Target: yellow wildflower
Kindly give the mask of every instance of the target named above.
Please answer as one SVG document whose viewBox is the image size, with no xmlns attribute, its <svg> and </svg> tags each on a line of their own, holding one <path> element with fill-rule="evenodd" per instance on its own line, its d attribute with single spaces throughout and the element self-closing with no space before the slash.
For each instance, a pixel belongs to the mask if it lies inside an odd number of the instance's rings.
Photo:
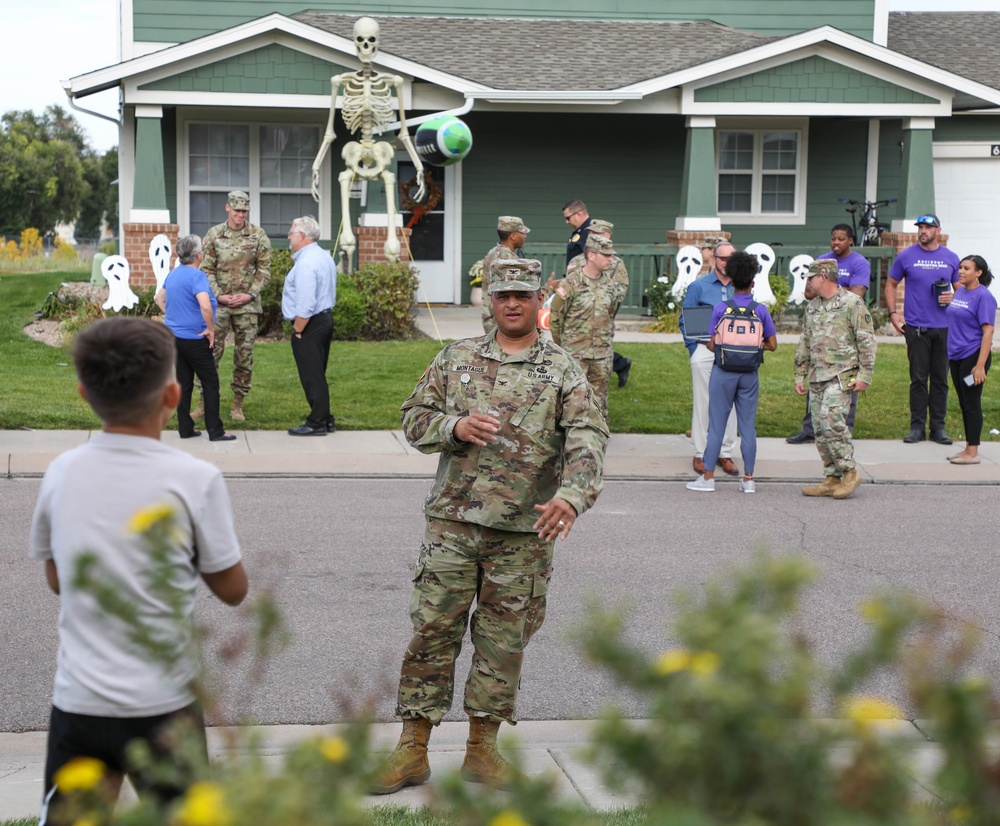
<svg viewBox="0 0 1000 826">
<path fill-rule="evenodd" d="M 73 821 L 72 826 L 98 826 L 98 821 L 92 817 L 86 816 Z"/>
<path fill-rule="evenodd" d="M 530 826 L 519 813 L 508 810 L 503 810 L 490 821 L 490 826 Z"/>
<path fill-rule="evenodd" d="M 77 757 L 65 764 L 55 773 L 54 780 L 62 793 L 69 793 L 89 790 L 95 787 L 105 775 L 106 767 L 102 761 L 96 758 L 88 757 Z"/>
<path fill-rule="evenodd" d="M 844 710 L 848 718 L 857 723 L 866 724 L 876 720 L 895 719 L 904 719 L 903 713 L 899 708 L 888 702 L 878 698 L 862 695 L 856 695 L 846 699 L 844 703 Z"/>
<path fill-rule="evenodd" d="M 881 619 L 885 616 L 884 604 L 880 600 L 874 599 L 868 599 L 863 602 L 861 608 L 862 617 L 870 621 L 875 621 Z"/>
<path fill-rule="evenodd" d="M 690 668 L 693 673 L 703 676 L 710 676 L 716 672 L 720 665 L 721 661 L 719 656 L 713 652 L 709 651 L 696 653 L 691 659 Z"/>
<path fill-rule="evenodd" d="M 657 673 L 661 675 L 667 675 L 686 670 L 691 667 L 692 658 L 690 652 L 685 649 L 674 649 L 660 655 L 657 659 L 654 666 Z"/>
<path fill-rule="evenodd" d="M 135 512 L 128 521 L 127 528 L 130 533 L 137 534 L 147 533 L 156 523 L 173 517 L 175 513 L 174 505 L 167 503 L 156 503 Z"/>
<path fill-rule="evenodd" d="M 189 789 L 178 812 L 179 822 L 185 826 L 228 826 L 232 819 L 231 813 L 226 806 L 222 792 L 216 785 L 208 782 L 198 782 Z"/>
<path fill-rule="evenodd" d="M 332 736 L 321 739 L 320 750 L 324 758 L 333 763 L 341 763 L 345 761 L 349 753 L 349 747 L 346 741 L 342 738 L 338 736 Z"/>
</svg>

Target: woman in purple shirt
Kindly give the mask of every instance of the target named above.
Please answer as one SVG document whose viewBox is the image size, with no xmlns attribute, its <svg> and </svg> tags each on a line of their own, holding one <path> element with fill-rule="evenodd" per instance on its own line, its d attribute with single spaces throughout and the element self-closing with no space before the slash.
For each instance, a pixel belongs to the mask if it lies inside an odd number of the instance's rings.
<svg viewBox="0 0 1000 826">
<path fill-rule="evenodd" d="M 947 458 L 954 464 L 980 464 L 978 452 L 983 424 L 982 401 L 983 384 L 991 364 L 991 348 L 997 309 L 997 300 L 987 288 L 993 279 L 987 263 L 980 255 L 970 255 L 960 261 L 958 273 L 960 285 L 946 311 L 948 326 L 948 356 L 953 384 L 960 403 L 967 444 L 965 450 Z"/>
</svg>

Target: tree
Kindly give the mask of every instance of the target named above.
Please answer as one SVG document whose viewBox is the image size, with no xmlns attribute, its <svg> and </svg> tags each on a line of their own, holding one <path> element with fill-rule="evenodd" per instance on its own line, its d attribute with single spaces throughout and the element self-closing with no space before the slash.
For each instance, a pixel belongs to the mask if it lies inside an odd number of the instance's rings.
<svg viewBox="0 0 1000 826">
<path fill-rule="evenodd" d="M 118 195 L 117 184 L 110 184 L 118 178 L 118 153 L 116 147 L 101 155 L 87 151 L 82 158 L 84 179 L 89 187 L 89 191 L 82 201 L 80 212 L 76 220 L 75 235 L 78 240 L 87 239 L 99 239 L 101 231 L 102 221 L 106 220 L 111 227 L 113 232 L 117 232 L 118 218 Z"/>
<path fill-rule="evenodd" d="M 29 111 L 9 111 L 0 118 L 0 234 L 18 236 L 25 228 L 33 227 L 44 233 L 54 230 L 56 223 L 75 221 L 89 188 L 84 176 L 83 156 L 89 149 L 82 129 L 72 116 L 56 105 L 50 105 L 40 117 Z"/>
</svg>

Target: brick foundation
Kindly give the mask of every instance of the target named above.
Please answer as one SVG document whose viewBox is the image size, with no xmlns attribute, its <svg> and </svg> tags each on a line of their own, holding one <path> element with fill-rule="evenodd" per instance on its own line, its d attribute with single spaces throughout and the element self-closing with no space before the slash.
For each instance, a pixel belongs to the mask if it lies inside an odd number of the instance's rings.
<svg viewBox="0 0 1000 826">
<path fill-rule="evenodd" d="M 149 255 L 150 243 L 156 235 L 162 234 L 168 237 L 175 250 L 179 233 L 179 226 L 175 224 L 143 223 L 125 223 L 123 229 L 122 254 L 128 262 L 130 272 L 129 281 L 131 288 L 147 288 L 155 286 L 156 281 Z M 170 266 L 173 267 L 173 259 Z"/>
<path fill-rule="evenodd" d="M 706 245 L 706 242 L 709 237 L 716 239 L 716 244 L 720 238 L 731 239 L 731 232 L 713 230 L 709 231 L 671 230 L 666 230 L 667 243 L 679 246 L 693 246 L 700 247 Z"/>
<path fill-rule="evenodd" d="M 384 246 L 386 242 L 387 232 L 385 227 L 354 227 L 353 231 L 357 240 L 357 246 L 358 268 L 370 263 L 385 262 Z M 396 228 L 397 236 L 401 248 L 400 261 L 409 261 L 407 241 L 413 230 L 405 228 Z"/>
</svg>

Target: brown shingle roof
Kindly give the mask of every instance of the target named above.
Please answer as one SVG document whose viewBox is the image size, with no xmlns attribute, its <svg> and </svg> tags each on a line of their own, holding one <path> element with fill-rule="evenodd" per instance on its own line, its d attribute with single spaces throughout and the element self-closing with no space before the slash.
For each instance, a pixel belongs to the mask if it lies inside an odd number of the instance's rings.
<svg viewBox="0 0 1000 826">
<path fill-rule="evenodd" d="M 1000 41 L 1000 12 L 895 12 L 889 14 L 888 47 L 905 55 L 996 89 L 1000 89 L 1000 57 L 997 45 Z"/>
</svg>

